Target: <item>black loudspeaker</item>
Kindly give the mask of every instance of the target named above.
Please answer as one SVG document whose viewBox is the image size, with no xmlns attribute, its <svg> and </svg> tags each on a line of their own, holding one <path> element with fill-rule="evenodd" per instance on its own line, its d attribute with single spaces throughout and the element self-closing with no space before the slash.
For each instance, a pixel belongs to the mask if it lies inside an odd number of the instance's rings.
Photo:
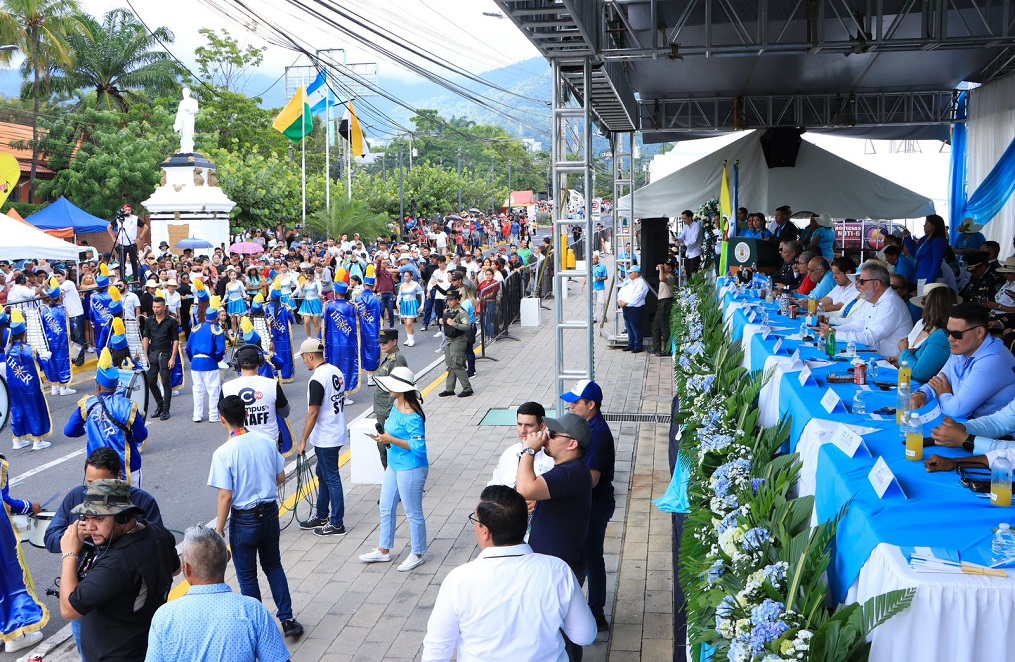
<svg viewBox="0 0 1015 662">
<path fill-rule="evenodd" d="M 802 138 L 801 137 L 802 131 L 794 127 L 777 127 L 766 130 L 760 139 L 768 168 L 789 167 L 795 167 L 798 153 Z"/>
<path fill-rule="evenodd" d="M 651 338 L 651 326 L 657 307 L 657 298 L 652 290 L 658 291 L 659 280 L 656 265 L 663 263 L 669 258 L 669 219 L 665 217 L 659 218 L 649 218 L 641 220 L 641 240 L 639 264 L 642 269 L 642 276 L 651 287 L 646 299 L 644 332 L 647 337 Z"/>
</svg>

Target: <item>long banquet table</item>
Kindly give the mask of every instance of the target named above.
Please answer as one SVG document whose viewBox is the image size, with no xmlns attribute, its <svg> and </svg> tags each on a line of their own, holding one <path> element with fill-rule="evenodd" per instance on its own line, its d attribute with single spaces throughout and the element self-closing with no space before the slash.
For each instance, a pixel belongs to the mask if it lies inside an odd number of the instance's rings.
<svg viewBox="0 0 1015 662">
<path fill-rule="evenodd" d="M 873 632 L 871 661 L 1011 659 L 1015 641 L 1015 568 L 1010 569 L 1008 578 L 917 572 L 909 566 L 908 557 L 916 548 L 929 548 L 972 563 L 990 565 L 992 532 L 1001 521 L 1015 525 L 1015 509 L 994 507 L 987 499 L 961 486 L 955 472 L 927 473 L 922 462 L 908 461 L 895 417 L 851 414 L 853 398 L 859 387 L 867 389 L 867 412 L 896 404 L 896 391 L 827 382 L 829 373 L 844 373 L 850 364 L 842 353 L 830 366 L 823 350 L 799 339 L 800 321 L 779 315 L 776 306 L 748 295 L 721 291 L 724 316 L 732 337 L 743 343 L 745 368 L 772 375 L 761 391 L 761 423 L 771 427 L 787 416 L 792 420 L 788 451 L 800 453 L 802 466 L 798 492 L 815 495 L 815 523 L 829 520 L 849 504 L 839 527 L 828 576 L 831 596 L 838 602 L 860 602 L 893 589 L 916 587 L 914 605 Z M 878 458 L 882 458 L 898 481 L 880 499 L 868 476 Z M 864 444 L 851 458 L 831 441 L 842 423 L 863 435 Z M 830 387 L 845 406 L 830 414 L 820 402 Z M 924 459 L 933 454 L 952 457 L 968 456 L 962 450 L 934 447 L 924 449 Z M 897 372 L 883 366 L 876 382 L 895 384 Z M 799 377 L 803 367 L 794 357 L 810 366 L 813 379 L 802 385 Z M 861 359 L 874 356 L 859 344 Z M 767 311 L 769 326 L 761 325 Z M 779 355 L 774 349 L 781 339 Z"/>
</svg>

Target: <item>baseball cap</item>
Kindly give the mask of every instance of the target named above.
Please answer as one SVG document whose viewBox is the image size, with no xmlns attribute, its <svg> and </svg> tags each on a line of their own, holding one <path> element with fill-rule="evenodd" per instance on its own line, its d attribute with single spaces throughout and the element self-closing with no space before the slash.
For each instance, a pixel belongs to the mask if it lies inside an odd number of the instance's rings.
<svg viewBox="0 0 1015 662">
<path fill-rule="evenodd" d="M 601 388 L 596 382 L 589 380 L 582 380 L 577 382 L 571 390 L 561 395 L 560 398 L 566 402 L 572 403 L 582 399 L 592 401 L 597 403 L 601 403 L 603 399 L 603 394 Z"/>
<path fill-rule="evenodd" d="M 578 442 L 580 448 L 583 453 L 588 448 L 591 438 L 591 430 L 589 425 L 585 418 L 572 413 L 567 413 L 558 418 L 548 418 L 544 419 L 546 427 L 553 432 L 567 435 L 574 439 Z"/>
<path fill-rule="evenodd" d="M 324 346 L 319 340 L 312 338 L 306 338 L 301 344 L 298 352 L 294 355 L 298 358 L 301 357 L 305 354 L 324 354 Z"/>
<path fill-rule="evenodd" d="M 642 271 L 640 266 L 636 265 L 634 265 L 628 269 L 629 274 L 630 273 L 639 273 L 639 275 Z"/>
</svg>

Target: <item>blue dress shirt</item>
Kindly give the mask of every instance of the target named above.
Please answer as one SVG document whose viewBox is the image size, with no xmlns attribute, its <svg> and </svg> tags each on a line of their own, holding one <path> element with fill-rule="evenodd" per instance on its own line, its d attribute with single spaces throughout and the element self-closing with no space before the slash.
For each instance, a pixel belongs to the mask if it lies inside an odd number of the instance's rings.
<svg viewBox="0 0 1015 662">
<path fill-rule="evenodd" d="M 953 392 L 944 394 L 937 398 L 943 414 L 950 417 L 983 417 L 998 411 L 1015 399 L 1015 358 L 999 339 L 988 335 L 981 345 L 971 357 L 952 355 L 939 373 L 946 376 Z M 917 390 L 924 393 L 930 401 L 934 397 L 934 391 L 928 384 Z"/>
<path fill-rule="evenodd" d="M 904 278 L 907 283 L 914 284 L 916 281 L 916 263 L 911 257 L 899 254 L 897 262 L 893 269 L 894 273 Z"/>
<path fill-rule="evenodd" d="M 244 660 L 264 662 L 287 662 L 291 657 L 272 615 L 257 599 L 234 593 L 227 584 L 192 585 L 186 595 L 160 607 L 153 617 L 145 662 L 174 662 L 180 660 Z"/>
<path fill-rule="evenodd" d="M 836 284 L 835 280 L 830 270 L 829 270 L 822 279 L 809 294 L 809 297 L 813 298 L 819 301 L 829 295 L 831 291 L 835 288 Z"/>
</svg>

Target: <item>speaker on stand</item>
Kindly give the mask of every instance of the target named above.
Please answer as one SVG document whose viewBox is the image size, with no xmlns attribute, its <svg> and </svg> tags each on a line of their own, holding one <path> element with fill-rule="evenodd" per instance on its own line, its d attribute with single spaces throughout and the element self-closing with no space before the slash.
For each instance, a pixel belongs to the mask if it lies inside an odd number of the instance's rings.
<svg viewBox="0 0 1015 662">
<path fill-rule="evenodd" d="M 645 306 L 645 316 L 643 330 L 646 336 L 651 338 L 651 326 L 657 307 L 657 298 L 654 292 L 658 291 L 659 281 L 656 265 L 664 263 L 669 257 L 669 246 L 670 242 L 669 227 L 670 218 L 664 217 L 641 219 L 641 239 L 639 264 L 642 269 L 642 275 L 650 287 Z"/>
</svg>

